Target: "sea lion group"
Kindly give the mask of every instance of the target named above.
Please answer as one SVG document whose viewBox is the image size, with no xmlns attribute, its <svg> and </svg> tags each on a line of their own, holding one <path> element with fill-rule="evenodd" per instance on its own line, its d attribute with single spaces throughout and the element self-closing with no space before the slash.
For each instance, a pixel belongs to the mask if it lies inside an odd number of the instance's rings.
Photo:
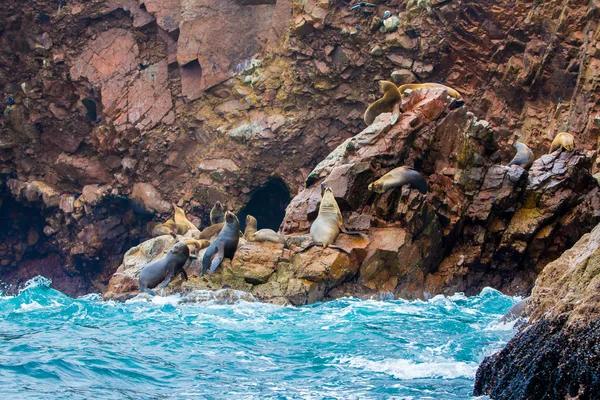
<svg viewBox="0 0 600 400">
<path fill-rule="evenodd" d="M 241 234 L 239 220 L 235 214 L 226 210 L 220 202 L 216 202 L 210 213 L 210 226 L 201 231 L 188 220 L 183 209 L 173 203 L 174 219 L 155 225 L 152 230 L 152 236 L 169 235 L 186 235 L 182 241 L 175 244 L 165 256 L 146 265 L 140 273 L 140 292 L 149 292 L 162 282 L 161 288 L 166 287 L 174 277 L 180 274 L 187 280 L 187 275 L 184 269 L 187 260 L 200 250 L 207 247 L 202 260 L 202 277 L 206 272 L 213 273 L 220 266 L 224 258 L 232 259 L 238 247 L 240 236 L 251 242 L 267 242 L 282 243 L 287 249 L 288 245 L 285 236 L 270 229 L 258 229 L 258 221 L 252 215 L 247 215 L 245 232 Z M 346 249 L 334 244 L 339 234 L 361 235 L 361 232 L 349 232 L 344 229 L 343 217 L 331 188 L 321 185 L 321 199 L 317 218 L 312 223 L 310 229 L 311 243 L 298 252 L 304 252 L 315 246 L 334 248 L 348 254 Z M 407 84 L 399 87 L 388 81 L 379 81 L 384 96 L 368 106 L 364 116 L 365 123 L 370 126 L 380 114 L 390 112 L 394 113 L 391 123 L 395 123 L 401 112 L 402 95 L 408 90 L 445 90 L 458 108 L 465 103 L 459 92 L 449 87 L 436 83 Z M 368 190 L 378 194 L 407 185 L 426 195 L 428 187 L 426 179 L 417 171 L 406 166 L 398 166 L 368 185 Z M 534 153 L 525 143 L 515 142 L 517 153 L 507 166 L 515 165 L 525 169 L 530 168 L 534 161 Z M 575 147 L 573 135 L 560 131 L 552 142 L 550 152 L 562 149 L 573 152 Z"/>
</svg>

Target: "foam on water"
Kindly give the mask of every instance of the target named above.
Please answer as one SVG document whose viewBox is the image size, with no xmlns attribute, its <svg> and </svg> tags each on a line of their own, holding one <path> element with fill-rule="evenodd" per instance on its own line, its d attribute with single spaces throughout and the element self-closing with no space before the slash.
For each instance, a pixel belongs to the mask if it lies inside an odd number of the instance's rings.
<svg viewBox="0 0 600 400">
<path fill-rule="evenodd" d="M 515 333 L 514 324 L 497 324 L 500 317 L 519 299 L 505 296 L 492 289 L 485 289 L 479 296 L 469 297 L 459 294 L 450 297 L 436 296 L 426 301 L 344 299 L 302 307 L 282 307 L 259 303 L 250 295 L 237 291 L 196 292 L 187 296 L 139 296 L 125 303 L 102 302 L 96 293 L 73 299 L 49 288 L 50 280 L 39 277 L 29 282 L 17 296 L 0 297 L 0 379 L 7 398 L 83 399 L 88 398 L 195 398 L 362 399 L 369 398 L 428 399 L 469 399 L 477 366 L 484 357 L 501 348 Z"/>
</svg>

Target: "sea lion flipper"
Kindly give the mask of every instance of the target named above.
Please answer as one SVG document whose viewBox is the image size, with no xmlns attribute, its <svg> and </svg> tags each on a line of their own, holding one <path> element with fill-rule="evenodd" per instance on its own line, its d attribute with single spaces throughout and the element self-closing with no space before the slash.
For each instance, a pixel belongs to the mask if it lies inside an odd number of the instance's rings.
<svg viewBox="0 0 600 400">
<path fill-rule="evenodd" d="M 392 115 L 390 118 L 390 125 L 395 125 L 398 120 L 399 120 L 401 112 L 400 107 L 400 102 L 398 102 L 394 104 L 392 111 Z"/>
<path fill-rule="evenodd" d="M 329 245 L 328 247 L 330 248 L 337 249 L 349 255 L 350 253 L 346 250 L 339 246 L 335 245 Z"/>
<path fill-rule="evenodd" d="M 218 244 L 218 251 L 217 253 L 212 260 L 209 272 L 212 273 L 218 268 L 222 261 L 224 257 L 225 244 L 226 243 L 222 242 Z"/>
<path fill-rule="evenodd" d="M 341 233 L 349 235 L 353 235 L 362 236 L 362 232 L 353 232 L 341 230 L 340 233 Z"/>
<path fill-rule="evenodd" d="M 316 243 L 311 243 L 302 249 L 297 252 L 298 253 L 302 253 L 313 247 L 318 246 L 322 246 L 322 244 Z"/>
<path fill-rule="evenodd" d="M 167 276 L 163 282 L 160 286 L 161 289 L 163 289 L 167 287 L 170 282 L 171 282 L 174 277 L 174 272 L 170 272 Z"/>
</svg>

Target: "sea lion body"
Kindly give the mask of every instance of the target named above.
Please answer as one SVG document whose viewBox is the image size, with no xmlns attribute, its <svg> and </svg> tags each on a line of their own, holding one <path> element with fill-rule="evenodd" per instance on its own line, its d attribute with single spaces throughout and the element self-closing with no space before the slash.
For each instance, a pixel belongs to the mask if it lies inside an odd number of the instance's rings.
<svg viewBox="0 0 600 400">
<path fill-rule="evenodd" d="M 174 220 L 176 224 L 179 224 L 188 226 L 188 229 L 199 229 L 187 219 L 184 210 L 174 204 L 173 203 L 174 213 Z"/>
<path fill-rule="evenodd" d="M 321 245 L 326 248 L 334 243 L 341 231 L 343 221 L 341 212 L 331 189 L 327 187 L 325 187 L 322 194 L 322 200 L 319 208 L 319 212 L 317 217 L 311 226 L 310 230 L 310 234 L 313 240 L 316 244 Z"/>
<path fill-rule="evenodd" d="M 177 274 L 183 274 L 185 280 L 187 280 L 187 274 L 183 268 L 189 257 L 189 248 L 184 242 L 178 242 L 173 246 L 165 256 L 144 266 L 140 273 L 139 278 L 140 293 L 147 292 L 154 295 L 152 290 L 162 282 L 161 288 L 165 288 Z"/>
<path fill-rule="evenodd" d="M 224 221 L 224 209 L 222 205 L 219 201 L 217 201 L 212 209 L 211 208 L 210 215 L 210 221 L 211 225 L 213 225 L 221 223 Z"/>
<path fill-rule="evenodd" d="M 255 232 L 251 235 L 250 239 L 246 239 L 253 242 L 268 242 L 279 243 L 283 244 L 287 249 L 287 242 L 284 236 L 270 229 L 262 229 Z"/>
<path fill-rule="evenodd" d="M 527 304 L 527 298 L 521 300 L 512 306 L 504 315 L 499 322 L 504 323 L 511 322 L 523 316 L 524 310 Z"/>
<path fill-rule="evenodd" d="M 517 152 L 513 159 L 509 162 L 508 166 L 514 165 L 518 165 L 524 169 L 530 168 L 534 161 L 534 154 L 530 148 L 524 144 L 516 141 L 515 145 Z"/>
<path fill-rule="evenodd" d="M 409 184 L 413 188 L 418 189 L 421 193 L 426 194 L 427 190 L 427 183 L 423 176 L 419 172 L 407 167 L 402 166 L 392 170 L 373 183 L 369 184 L 368 189 L 377 193 L 383 193 L 390 189 L 399 187 L 405 184 Z"/>
<path fill-rule="evenodd" d="M 238 246 L 239 240 L 240 225 L 236 215 L 228 211 L 225 214 L 225 225 L 213 243 L 206 249 L 202 262 L 202 269 L 201 276 L 205 274 L 210 266 L 210 273 L 213 273 L 219 266 L 224 258 L 232 259 Z"/>
<path fill-rule="evenodd" d="M 393 111 L 399 113 L 399 105 L 401 101 L 401 93 L 398 88 L 394 83 L 387 81 L 380 81 L 379 84 L 384 94 L 383 97 L 371 104 L 367 109 L 364 115 L 364 120 L 367 125 L 371 125 L 379 114 Z M 398 110 L 394 110 L 396 106 Z"/>
<path fill-rule="evenodd" d="M 244 238 L 248 241 L 252 241 L 251 238 L 254 233 L 257 232 L 257 219 L 250 215 L 246 215 L 246 227 L 244 233 Z"/>
<path fill-rule="evenodd" d="M 323 185 L 321 187 L 322 198 L 319 210 L 318 216 L 312 224 L 310 230 L 310 235 L 313 242 L 298 252 L 303 252 L 314 246 L 321 246 L 325 248 L 329 247 L 337 249 L 345 253 L 350 254 L 346 250 L 333 244 L 341 232 L 350 235 L 361 235 L 361 232 L 348 232 L 343 230 L 343 217 L 336 201 L 332 189 Z"/>
<path fill-rule="evenodd" d="M 184 235 L 189 229 L 188 225 L 180 224 L 177 223 L 172 220 L 168 220 L 164 223 L 162 223 L 155 226 L 152 231 L 152 236 L 155 237 L 163 235 Z"/>
<path fill-rule="evenodd" d="M 210 240 L 213 237 L 219 234 L 220 230 L 221 231 L 225 224 L 224 222 L 220 222 L 222 223 L 215 224 L 208 227 L 201 231 L 199 237 L 200 241 L 202 239 Z"/>
<path fill-rule="evenodd" d="M 401 95 L 407 90 L 430 89 L 445 89 L 450 97 L 459 100 L 463 100 L 463 99 L 459 92 L 447 86 L 437 83 L 414 83 L 412 84 L 405 84 L 398 87 L 398 90 Z"/>
<path fill-rule="evenodd" d="M 551 153 L 558 149 L 562 147 L 563 148 L 570 152 L 574 151 L 575 146 L 574 139 L 573 135 L 572 135 L 567 132 L 561 132 L 556 135 L 551 145 L 550 152 Z"/>
<path fill-rule="evenodd" d="M 207 240 L 203 240 L 187 239 L 187 238 L 182 240 L 190 249 L 190 254 L 196 254 L 197 256 L 198 251 L 209 246 L 210 242 Z"/>
</svg>

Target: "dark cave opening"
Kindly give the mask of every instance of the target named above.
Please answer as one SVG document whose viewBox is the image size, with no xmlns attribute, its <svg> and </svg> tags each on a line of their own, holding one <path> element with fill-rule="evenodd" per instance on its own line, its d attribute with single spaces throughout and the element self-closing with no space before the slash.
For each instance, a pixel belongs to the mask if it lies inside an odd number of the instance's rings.
<svg viewBox="0 0 600 400">
<path fill-rule="evenodd" d="M 247 215 L 251 215 L 257 219 L 258 224 L 258 229 L 271 229 L 278 231 L 285 215 L 285 210 L 291 199 L 289 190 L 281 178 L 271 178 L 268 182 L 254 191 L 246 205 L 241 209 L 238 215 L 242 231 L 245 229 L 245 220 Z"/>
<path fill-rule="evenodd" d="M 14 242 L 22 241 L 28 244 L 23 251 L 23 255 L 31 258 L 40 256 L 36 248 L 42 246 L 44 237 L 43 230 L 45 224 L 45 220 L 39 209 L 25 206 L 21 203 L 17 202 L 12 196 L 4 196 L 0 202 L 0 243 L 4 244 L 6 248 Z"/>
</svg>

